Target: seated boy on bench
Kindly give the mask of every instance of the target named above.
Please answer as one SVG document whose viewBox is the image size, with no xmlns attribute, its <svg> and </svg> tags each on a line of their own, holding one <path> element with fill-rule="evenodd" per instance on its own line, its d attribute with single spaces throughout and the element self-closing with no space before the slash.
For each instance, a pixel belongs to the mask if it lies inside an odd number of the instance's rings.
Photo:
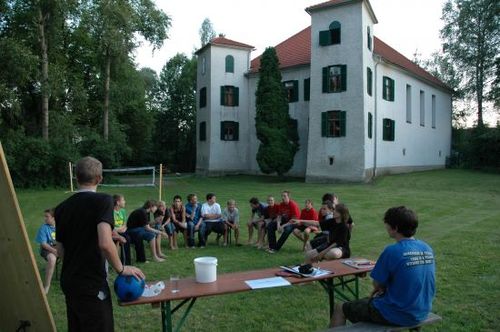
<svg viewBox="0 0 500 332">
<path fill-rule="evenodd" d="M 361 321 L 387 325 L 412 326 L 417 325 L 426 319 L 432 307 L 432 303 L 435 293 L 435 266 L 433 250 L 428 244 L 413 237 L 418 226 L 417 216 L 413 211 L 403 206 L 388 209 L 383 217 L 386 230 L 390 237 L 394 239 L 397 243 L 388 246 L 384 249 L 371 273 L 374 287 L 370 298 L 352 301 L 337 305 L 335 309 L 331 324 L 333 327 L 345 325 L 346 318 L 354 323 Z"/>
</svg>

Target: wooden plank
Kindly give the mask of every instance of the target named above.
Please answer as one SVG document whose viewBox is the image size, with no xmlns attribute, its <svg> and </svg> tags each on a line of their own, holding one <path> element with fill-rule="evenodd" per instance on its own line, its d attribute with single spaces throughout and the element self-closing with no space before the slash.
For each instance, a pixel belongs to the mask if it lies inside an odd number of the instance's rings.
<svg viewBox="0 0 500 332">
<path fill-rule="evenodd" d="M 20 325 L 20 321 L 29 321 L 30 327 L 26 329 L 31 332 L 36 331 L 55 331 L 55 324 L 43 289 L 43 285 L 36 264 L 12 182 L 3 149 L 0 142 L 0 251 L 2 258 L 2 265 L 0 271 L 0 310 L 2 317 L 0 324 L 0 331 L 16 331 Z"/>
<path fill-rule="evenodd" d="M 361 322 L 350 325 L 343 326 L 329 329 L 323 332 L 393 332 L 409 330 L 415 328 L 433 324 L 441 321 L 443 319 L 441 317 L 433 313 L 429 313 L 427 319 L 423 321 L 419 324 L 414 326 L 403 327 L 399 326 L 394 326 L 382 325 L 373 323 Z"/>
</svg>

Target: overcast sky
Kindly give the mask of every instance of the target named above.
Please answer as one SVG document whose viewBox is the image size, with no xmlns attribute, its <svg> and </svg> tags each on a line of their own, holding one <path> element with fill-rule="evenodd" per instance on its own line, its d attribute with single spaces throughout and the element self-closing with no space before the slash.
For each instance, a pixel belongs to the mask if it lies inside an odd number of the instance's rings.
<svg viewBox="0 0 500 332">
<path fill-rule="evenodd" d="M 169 34 L 169 39 L 165 41 L 163 48 L 152 53 L 152 49 L 145 44 L 136 52 L 136 61 L 140 67 L 151 67 L 159 73 L 167 61 L 177 53 L 191 54 L 195 48 L 200 46 L 199 30 L 204 19 L 209 17 L 217 33 L 224 33 L 227 38 L 255 46 L 256 50 L 252 54 L 252 59 L 261 54 L 267 46 L 274 46 L 310 25 L 310 17 L 305 8 L 325 1 L 322 0 L 195 0 L 156 0 L 157 5 L 172 18 L 172 24 Z M 407 57 L 411 59 L 416 50 L 426 59 L 432 52 L 440 49 L 439 31 L 442 26 L 441 11 L 444 0 L 370 0 L 371 4 L 379 23 L 374 26 L 374 34 Z"/>
</svg>

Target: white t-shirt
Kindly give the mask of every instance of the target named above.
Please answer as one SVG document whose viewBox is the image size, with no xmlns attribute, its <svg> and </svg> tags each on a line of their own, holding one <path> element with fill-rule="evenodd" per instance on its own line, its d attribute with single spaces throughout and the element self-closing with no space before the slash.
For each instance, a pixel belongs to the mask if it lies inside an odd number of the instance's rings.
<svg viewBox="0 0 500 332">
<path fill-rule="evenodd" d="M 202 205 L 201 212 L 202 217 L 207 214 L 212 214 L 221 215 L 221 208 L 219 204 L 217 203 L 210 205 L 207 202 Z M 220 218 L 216 219 L 205 219 L 204 217 L 204 221 L 207 222 L 218 222 L 222 220 Z"/>
</svg>

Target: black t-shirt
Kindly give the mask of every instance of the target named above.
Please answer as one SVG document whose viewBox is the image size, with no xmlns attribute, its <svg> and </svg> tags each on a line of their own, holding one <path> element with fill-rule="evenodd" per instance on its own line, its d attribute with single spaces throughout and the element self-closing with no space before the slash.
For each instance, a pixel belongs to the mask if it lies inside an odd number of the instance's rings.
<svg viewBox="0 0 500 332">
<path fill-rule="evenodd" d="M 127 228 L 131 229 L 132 228 L 144 227 L 145 226 L 149 223 L 149 215 L 145 208 L 140 208 L 135 210 L 129 215 L 127 222 Z"/>
<path fill-rule="evenodd" d="M 55 210 L 56 231 L 56 240 L 64 246 L 64 255 L 61 276 L 61 287 L 65 295 L 85 295 L 96 296 L 100 290 L 107 290 L 107 286 L 105 266 L 105 260 L 99 247 L 98 240 L 97 225 L 102 222 L 109 223 L 111 230 L 114 226 L 113 205 L 113 198 L 107 194 L 91 192 L 78 192 L 58 205 Z"/>
</svg>

